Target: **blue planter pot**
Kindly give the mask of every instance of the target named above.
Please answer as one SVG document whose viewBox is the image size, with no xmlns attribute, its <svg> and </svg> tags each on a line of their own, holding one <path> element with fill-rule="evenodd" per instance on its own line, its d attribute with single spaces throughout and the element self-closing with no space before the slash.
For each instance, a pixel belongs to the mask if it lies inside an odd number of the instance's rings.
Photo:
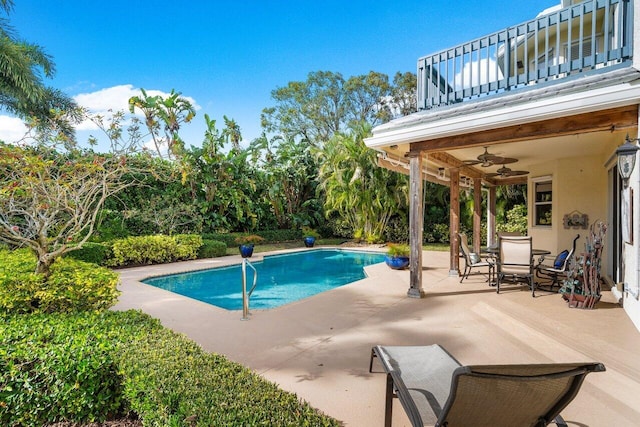
<svg viewBox="0 0 640 427">
<path fill-rule="evenodd" d="M 309 237 L 304 237 L 304 241 L 305 247 L 313 247 L 316 239 L 313 237 L 307 236 Z"/>
<path fill-rule="evenodd" d="M 391 257 L 393 256 L 386 255 L 385 258 L 385 262 L 390 268 L 399 270 L 404 269 L 409 265 L 409 257 L 405 256 L 397 256 Z"/>
<path fill-rule="evenodd" d="M 239 246 L 240 253 L 243 258 L 247 258 L 252 256 L 254 248 L 254 244 L 244 244 Z"/>
</svg>

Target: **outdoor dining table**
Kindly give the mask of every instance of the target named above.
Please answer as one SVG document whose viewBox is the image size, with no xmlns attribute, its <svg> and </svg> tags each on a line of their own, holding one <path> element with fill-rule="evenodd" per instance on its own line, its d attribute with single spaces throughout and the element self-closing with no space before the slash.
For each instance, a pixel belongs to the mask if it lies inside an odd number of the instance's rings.
<svg viewBox="0 0 640 427">
<path fill-rule="evenodd" d="M 495 245 L 488 246 L 481 249 L 481 255 L 485 255 L 489 256 L 493 258 L 498 258 L 499 252 L 499 246 Z M 532 254 L 534 257 L 538 257 L 538 265 L 543 264 L 545 256 L 552 253 L 548 250 L 544 249 L 540 249 L 532 248 Z M 490 285 L 495 287 L 495 280 L 490 280 Z"/>
</svg>

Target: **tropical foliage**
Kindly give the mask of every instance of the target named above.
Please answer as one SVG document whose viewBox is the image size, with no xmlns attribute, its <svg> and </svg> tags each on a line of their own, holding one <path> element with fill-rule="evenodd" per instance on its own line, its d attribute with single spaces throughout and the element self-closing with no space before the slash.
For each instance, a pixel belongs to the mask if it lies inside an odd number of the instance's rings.
<svg viewBox="0 0 640 427">
<path fill-rule="evenodd" d="M 351 127 L 351 132 L 337 134 L 325 144 L 322 150 L 317 151 L 320 165 L 319 176 L 319 188 L 325 195 L 325 210 L 327 217 L 336 212 L 354 232 L 354 237 L 371 243 L 381 241 L 384 230 L 390 218 L 408 203 L 408 182 L 407 177 L 376 166 L 376 153 L 366 147 L 363 140 L 370 132 L 370 125 L 363 123 Z"/>
</svg>

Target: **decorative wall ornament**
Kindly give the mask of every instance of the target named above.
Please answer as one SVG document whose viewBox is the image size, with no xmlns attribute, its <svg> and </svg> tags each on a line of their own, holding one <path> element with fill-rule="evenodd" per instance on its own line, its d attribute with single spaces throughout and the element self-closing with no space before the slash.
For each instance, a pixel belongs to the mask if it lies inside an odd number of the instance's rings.
<svg viewBox="0 0 640 427">
<path fill-rule="evenodd" d="M 572 212 L 564 215 L 563 220 L 563 224 L 565 229 L 573 228 L 576 229 L 587 229 L 589 225 L 588 215 L 580 212 L 576 210 Z"/>
</svg>

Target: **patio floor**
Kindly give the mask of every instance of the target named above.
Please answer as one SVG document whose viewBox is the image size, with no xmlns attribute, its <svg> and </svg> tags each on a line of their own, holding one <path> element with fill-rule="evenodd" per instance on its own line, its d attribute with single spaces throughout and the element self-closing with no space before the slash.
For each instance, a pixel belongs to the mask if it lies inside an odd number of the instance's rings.
<svg viewBox="0 0 640 427">
<path fill-rule="evenodd" d="M 506 288 L 499 295 L 479 277 L 471 278 L 460 284 L 458 278 L 448 276 L 449 252 L 423 252 L 423 286 L 427 294 L 425 299 L 408 299 L 409 271 L 393 271 L 383 264 L 367 267 L 368 278 L 280 308 L 253 311 L 249 321 L 241 321 L 242 311 L 228 311 L 140 283 L 140 279 L 151 276 L 239 263 L 240 257 L 228 257 L 120 270 L 122 295 L 115 309 L 139 309 L 161 320 L 165 326 L 185 334 L 209 351 L 219 353 L 248 367 L 348 426 L 383 426 L 385 375 L 379 373 L 369 374 L 368 367 L 371 347 L 377 344 L 394 345 L 442 345 L 463 364 L 546 363 L 569 361 L 597 361 L 605 364 L 607 372 L 590 374 L 576 398 L 562 414 L 570 426 L 638 426 L 640 421 L 640 335 L 622 309 L 607 291 L 595 310 L 570 309 L 559 295 L 540 291 L 535 299 L 523 288 Z M 393 427 L 410 425 L 399 403 L 395 400 Z"/>
</svg>

